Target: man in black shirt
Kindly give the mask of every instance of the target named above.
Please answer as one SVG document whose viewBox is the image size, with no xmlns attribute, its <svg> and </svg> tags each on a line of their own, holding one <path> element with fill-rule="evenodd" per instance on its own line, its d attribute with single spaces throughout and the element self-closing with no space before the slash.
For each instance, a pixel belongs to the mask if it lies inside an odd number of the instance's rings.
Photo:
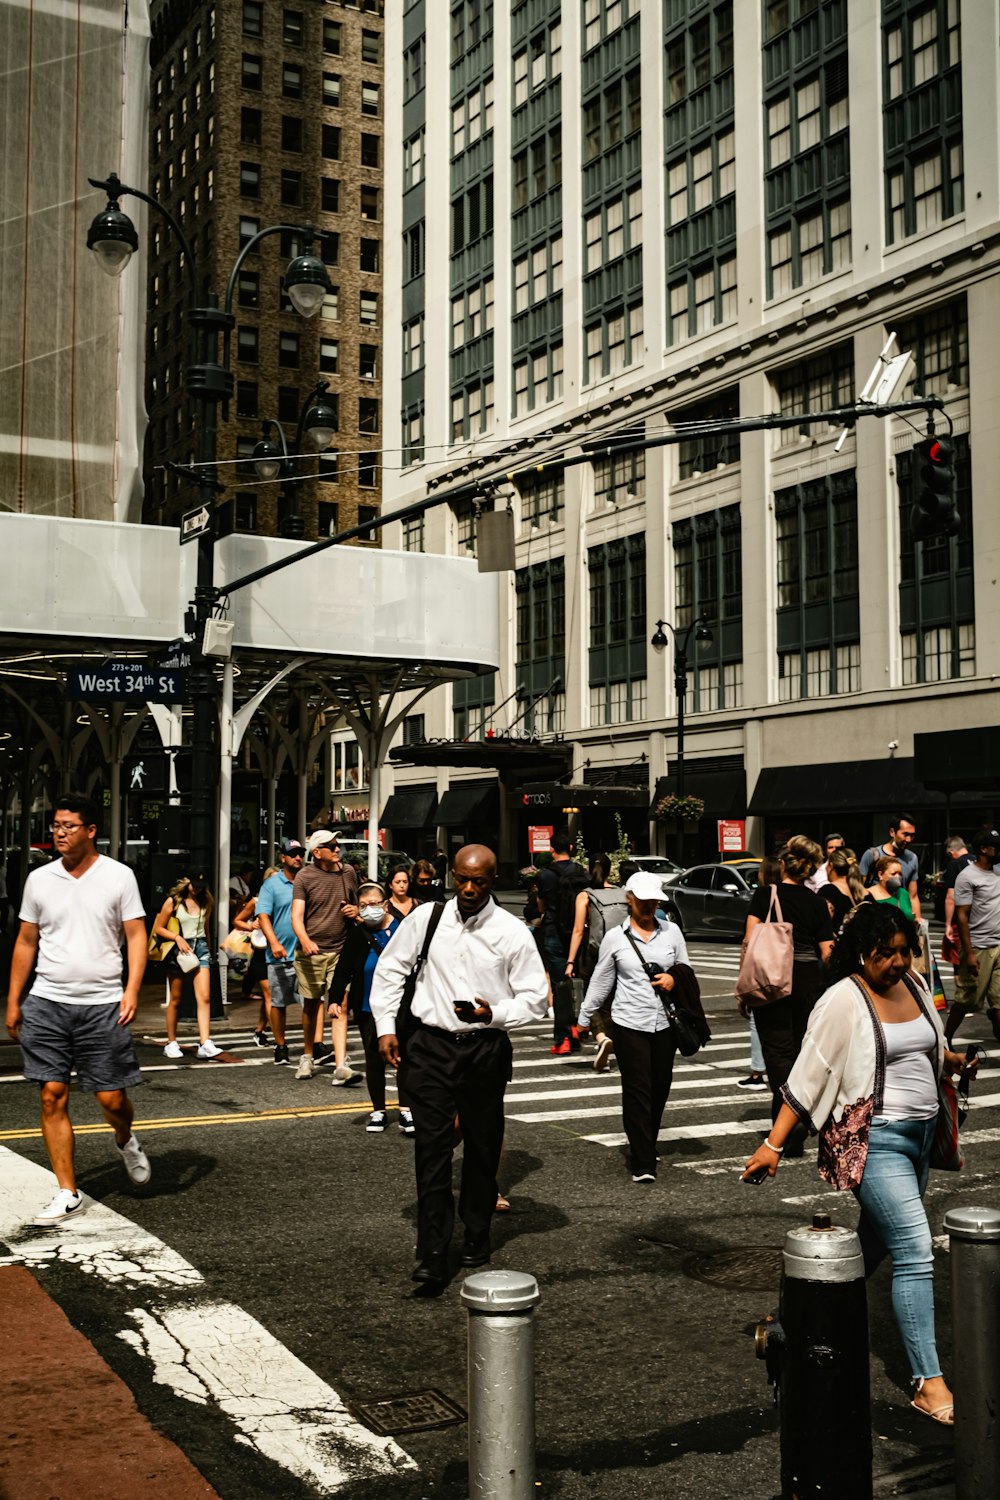
<svg viewBox="0 0 1000 1500">
<path fill-rule="evenodd" d="M 580 1050 L 581 1045 L 573 1021 L 576 1011 L 572 1005 L 564 1016 L 558 1008 L 557 987 L 567 980 L 567 969 L 577 893 L 589 884 L 586 871 L 571 858 L 575 846 L 568 832 L 559 831 L 552 836 L 552 864 L 539 870 L 537 901 L 542 917 L 539 933 L 541 955 L 552 986 L 554 1009 L 554 1044 L 550 1050 L 552 1055 L 563 1056 Z"/>
</svg>

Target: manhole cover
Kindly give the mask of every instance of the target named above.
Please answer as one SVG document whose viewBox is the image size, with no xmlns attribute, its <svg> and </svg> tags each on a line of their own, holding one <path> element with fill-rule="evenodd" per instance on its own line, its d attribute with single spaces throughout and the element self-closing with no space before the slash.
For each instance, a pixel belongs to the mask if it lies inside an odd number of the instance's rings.
<svg viewBox="0 0 1000 1500">
<path fill-rule="evenodd" d="M 377 1434 L 395 1436 L 454 1425 L 466 1420 L 466 1411 L 438 1390 L 429 1390 L 403 1394 L 363 1404 L 354 1403 L 350 1410 L 364 1425 Z"/>
<path fill-rule="evenodd" d="M 741 1248 L 687 1255 L 682 1263 L 682 1271 L 689 1277 L 707 1284 L 733 1290 L 753 1289 L 766 1286 L 776 1290 L 780 1282 L 783 1265 L 781 1248 L 750 1246 Z"/>
</svg>

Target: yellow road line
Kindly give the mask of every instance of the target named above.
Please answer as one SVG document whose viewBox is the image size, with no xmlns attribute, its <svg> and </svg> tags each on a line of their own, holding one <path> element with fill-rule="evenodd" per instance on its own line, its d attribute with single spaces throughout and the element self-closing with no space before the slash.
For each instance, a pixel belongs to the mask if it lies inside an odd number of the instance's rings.
<svg viewBox="0 0 1000 1500">
<path fill-rule="evenodd" d="M 167 1117 L 159 1119 L 138 1118 L 136 1123 L 141 1134 L 147 1134 L 150 1130 L 191 1128 L 220 1125 L 264 1122 L 298 1118 L 311 1118 L 350 1114 L 369 1113 L 369 1105 L 336 1105 L 294 1108 L 266 1111 L 195 1117 Z M 41 1129 L 0 1130 L 0 1141 L 9 1141 L 41 1138 Z M 77 1135 L 104 1133 L 110 1128 L 104 1122 L 73 1125 Z"/>
</svg>

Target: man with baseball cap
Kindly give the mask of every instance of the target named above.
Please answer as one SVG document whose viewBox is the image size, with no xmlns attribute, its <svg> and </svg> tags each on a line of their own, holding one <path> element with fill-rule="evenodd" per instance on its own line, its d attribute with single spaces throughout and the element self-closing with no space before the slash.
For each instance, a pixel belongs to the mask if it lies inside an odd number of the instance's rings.
<svg viewBox="0 0 1000 1500">
<path fill-rule="evenodd" d="M 1000 873 L 994 868 L 1000 853 L 1000 830 L 989 828 L 980 831 L 971 841 L 975 859 L 959 873 L 955 886 L 955 915 L 963 961 L 957 971 L 955 997 L 946 1022 L 946 1038 L 949 1046 L 968 1012 L 986 1010 L 995 1036 L 1000 1042 Z"/>
<path fill-rule="evenodd" d="M 303 845 L 295 837 L 285 837 L 280 845 L 281 865 L 278 871 L 262 883 L 254 910 L 268 944 L 267 974 L 271 998 L 271 1025 L 275 1043 L 274 1060 L 275 1065 L 287 1065 L 289 1060 L 286 1036 L 286 1007 L 300 1002 L 293 963 L 297 940 L 291 921 L 291 910 L 294 880 L 301 869 L 305 853 Z"/>
<path fill-rule="evenodd" d="M 358 884 L 355 869 L 343 863 L 337 835 L 330 829 L 319 829 L 310 836 L 307 848 L 313 860 L 295 877 L 290 920 L 298 943 L 294 965 L 303 1007 L 303 1054 L 296 1073 L 296 1079 L 309 1079 L 315 1074 L 314 1042 L 318 1017 L 351 923 L 358 918 Z M 335 1009 L 332 1027 L 335 1061 L 333 1084 L 348 1083 L 355 1076 L 346 1063 L 347 1041 L 347 1009 L 343 1006 Z"/>
<path fill-rule="evenodd" d="M 677 964 L 689 964 L 685 940 L 679 927 L 658 913 L 664 892 L 659 878 L 650 872 L 638 871 L 630 876 L 624 888 L 630 914 L 620 926 L 611 927 L 604 936 L 578 1019 L 580 1028 L 588 1027 L 592 1015 L 610 999 L 615 1051 L 621 1076 L 623 1123 L 630 1149 L 633 1183 L 655 1183 L 657 1168 L 656 1144 L 670 1088 L 676 1048 L 663 1001 L 676 984 L 669 971 Z"/>
</svg>

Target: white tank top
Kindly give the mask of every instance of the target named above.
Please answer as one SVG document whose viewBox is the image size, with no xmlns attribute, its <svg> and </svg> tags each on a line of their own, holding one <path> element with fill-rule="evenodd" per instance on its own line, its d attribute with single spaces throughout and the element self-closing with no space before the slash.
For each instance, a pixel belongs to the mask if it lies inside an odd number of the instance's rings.
<svg viewBox="0 0 1000 1500">
<path fill-rule="evenodd" d="M 927 1120 L 937 1115 L 939 1107 L 935 1071 L 937 1048 L 936 1033 L 928 1017 L 923 1013 L 913 1020 L 882 1025 L 886 1048 L 886 1066 L 882 1115 L 894 1120 Z"/>
</svg>

